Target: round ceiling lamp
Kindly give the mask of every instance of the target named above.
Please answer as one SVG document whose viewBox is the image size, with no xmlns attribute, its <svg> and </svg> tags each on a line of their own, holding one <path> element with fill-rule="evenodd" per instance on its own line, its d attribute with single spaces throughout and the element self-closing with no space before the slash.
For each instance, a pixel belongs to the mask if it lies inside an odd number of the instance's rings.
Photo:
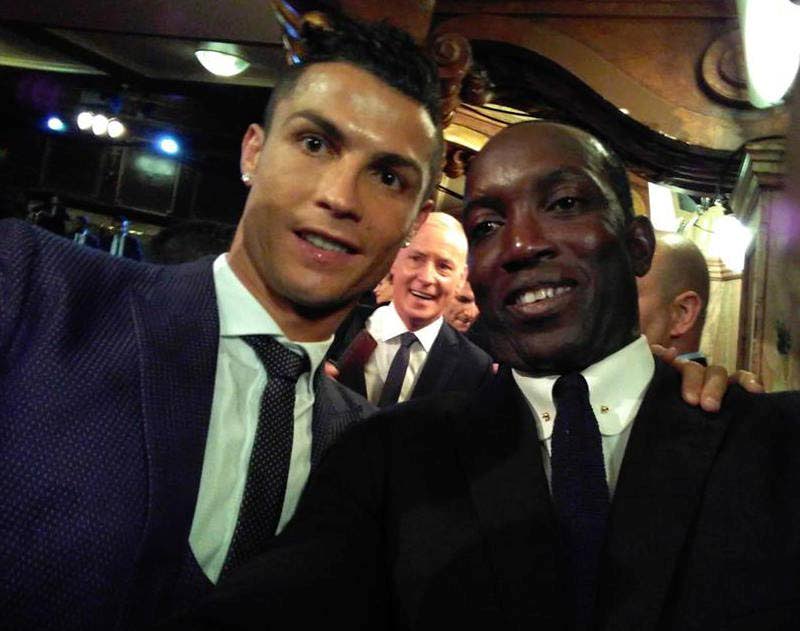
<svg viewBox="0 0 800 631">
<path fill-rule="evenodd" d="M 209 72 L 217 76 L 226 77 L 235 76 L 245 71 L 250 65 L 248 61 L 237 55 L 230 53 L 207 49 L 195 50 L 195 56 L 203 67 Z"/>
</svg>

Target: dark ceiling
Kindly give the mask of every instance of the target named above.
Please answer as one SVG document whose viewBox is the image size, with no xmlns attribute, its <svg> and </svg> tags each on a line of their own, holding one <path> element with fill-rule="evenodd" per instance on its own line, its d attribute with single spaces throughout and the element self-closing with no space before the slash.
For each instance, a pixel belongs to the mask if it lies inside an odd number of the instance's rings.
<svg viewBox="0 0 800 631">
<path fill-rule="evenodd" d="M 62 2 L 4 3 L 0 7 L 0 82 L 6 96 L 1 99 L 4 117 L 18 123 L 57 112 L 69 117 L 82 107 L 105 109 L 145 126 L 162 125 L 189 135 L 203 134 L 210 137 L 196 142 L 214 142 L 213 136 L 239 137 L 248 123 L 258 119 L 268 93 L 285 64 L 280 30 L 266 2 L 238 1 L 234 3 L 176 0 L 139 0 L 134 3 L 112 3 L 67 0 Z M 209 73 L 195 60 L 194 51 L 211 43 L 223 42 L 236 48 L 252 65 L 241 75 L 224 80 Z"/>
</svg>

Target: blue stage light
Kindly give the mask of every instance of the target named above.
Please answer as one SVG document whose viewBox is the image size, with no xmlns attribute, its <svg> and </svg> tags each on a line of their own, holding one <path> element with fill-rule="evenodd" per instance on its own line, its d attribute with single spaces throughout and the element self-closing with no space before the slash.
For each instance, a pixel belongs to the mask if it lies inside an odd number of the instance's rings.
<svg viewBox="0 0 800 631">
<path fill-rule="evenodd" d="M 156 147 L 163 153 L 173 156 L 178 154 L 181 148 L 179 142 L 175 137 L 169 135 L 159 136 L 156 142 Z"/>
<path fill-rule="evenodd" d="M 52 131 L 57 132 L 63 132 L 66 130 L 66 126 L 62 119 L 57 116 L 52 116 L 47 119 L 46 124 L 47 128 Z"/>
</svg>

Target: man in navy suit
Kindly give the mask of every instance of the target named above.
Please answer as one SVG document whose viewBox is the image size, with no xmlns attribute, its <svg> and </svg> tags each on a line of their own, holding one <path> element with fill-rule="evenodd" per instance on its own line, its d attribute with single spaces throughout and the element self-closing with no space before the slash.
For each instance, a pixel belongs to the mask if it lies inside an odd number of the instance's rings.
<svg viewBox="0 0 800 631">
<path fill-rule="evenodd" d="M 459 221 L 445 212 L 433 212 L 407 245 L 401 249 L 392 265 L 392 301 L 372 312 L 341 357 L 339 381 L 367 398 L 373 404 L 384 406 L 446 391 L 473 391 L 492 376 L 491 357 L 444 321 L 444 311 L 466 276 L 467 240 Z M 392 370 L 403 347 L 401 340 L 410 333 L 414 335 L 408 348 L 404 371 Z M 390 376 L 398 377 L 394 384 Z"/>
<path fill-rule="evenodd" d="M 451 393 L 394 407 L 351 429 L 332 447 L 309 485 L 294 520 L 266 554 L 229 578 L 204 607 L 172 626 L 191 629 L 303 627 L 333 623 L 355 628 L 428 629 L 454 628 L 607 630 L 648 629 L 795 629 L 800 608 L 800 393 L 752 394 L 734 386 L 715 415 L 684 403 L 677 372 L 655 359 L 639 329 L 635 278 L 647 272 L 655 245 L 649 219 L 634 215 L 627 175 L 621 162 L 596 139 L 575 127 L 539 121 L 511 126 L 494 136 L 470 166 L 466 188 L 465 229 L 470 241 L 470 278 L 501 369 L 494 380 L 475 394 Z"/>
<path fill-rule="evenodd" d="M 106 629 L 139 626 L 205 594 L 232 564 L 231 548 L 245 528 L 240 521 L 251 483 L 273 485 L 269 512 L 275 524 L 251 521 L 260 541 L 282 529 L 292 514 L 310 470 L 340 431 L 372 409 L 370 405 L 318 371 L 335 329 L 359 296 L 384 276 L 399 247 L 428 214 L 442 154 L 437 75 L 434 66 L 405 34 L 384 25 L 369 27 L 338 19 L 334 29 L 306 29 L 307 64 L 290 70 L 273 91 L 263 126 L 251 125 L 243 138 L 241 158 L 242 180 L 251 189 L 230 251 L 216 259 L 172 267 L 144 265 L 76 246 L 17 221 L 0 226 L 0 615 L 0 626 L 21 629 Z M 285 378 L 262 365 L 260 345 L 273 349 L 283 363 L 298 367 L 279 403 L 262 394 Z M 277 457 L 268 450 L 277 439 L 259 419 L 288 417 L 280 431 L 283 450 Z"/>
</svg>

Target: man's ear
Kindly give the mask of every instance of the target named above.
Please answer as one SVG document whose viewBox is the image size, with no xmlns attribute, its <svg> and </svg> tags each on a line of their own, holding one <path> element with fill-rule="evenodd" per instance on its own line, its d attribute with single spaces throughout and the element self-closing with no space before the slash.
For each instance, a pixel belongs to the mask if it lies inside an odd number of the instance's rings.
<svg viewBox="0 0 800 631">
<path fill-rule="evenodd" d="M 639 277 L 643 276 L 649 271 L 655 249 L 655 235 L 651 224 L 649 218 L 638 214 L 627 226 L 625 240 L 635 275 Z"/>
<path fill-rule="evenodd" d="M 673 300 L 670 306 L 670 328 L 669 333 L 671 337 L 681 337 L 693 328 L 699 316 L 702 309 L 702 301 L 699 295 L 690 289 L 677 295 Z"/>
<path fill-rule="evenodd" d="M 264 142 L 264 129 L 259 125 L 255 124 L 251 124 L 247 129 L 243 138 L 242 143 L 240 159 L 240 167 L 241 173 L 251 175 L 255 172 L 257 164 Z"/>
</svg>

